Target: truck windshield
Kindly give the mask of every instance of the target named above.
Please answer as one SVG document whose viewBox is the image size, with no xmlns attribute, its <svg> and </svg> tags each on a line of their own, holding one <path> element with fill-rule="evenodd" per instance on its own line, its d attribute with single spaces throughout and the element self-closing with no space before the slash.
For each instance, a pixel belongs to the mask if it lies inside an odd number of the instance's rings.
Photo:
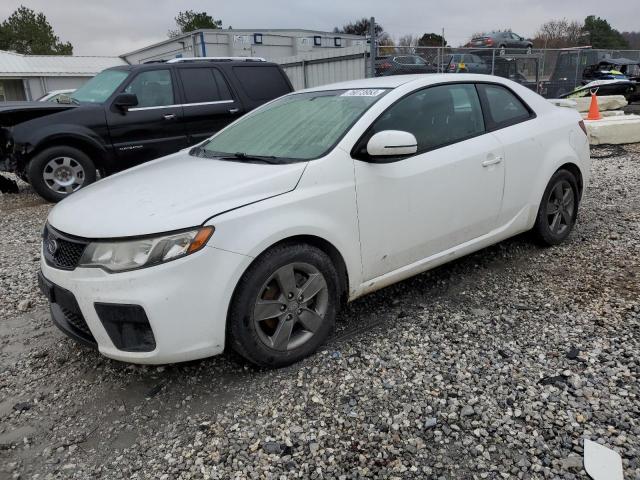
<svg viewBox="0 0 640 480">
<path fill-rule="evenodd" d="M 93 103 L 103 103 L 115 90 L 124 80 L 128 75 L 128 71 L 116 70 L 105 70 L 94 77 L 70 95 L 71 99 L 77 102 L 82 103 L 86 102 Z"/>
<path fill-rule="evenodd" d="M 288 95 L 263 106 L 246 115 L 193 151 L 193 155 L 230 157 L 242 160 L 260 157 L 278 161 L 308 160 L 320 157 L 327 153 L 364 112 L 388 92 L 384 89 L 354 89 L 313 92 Z"/>
</svg>

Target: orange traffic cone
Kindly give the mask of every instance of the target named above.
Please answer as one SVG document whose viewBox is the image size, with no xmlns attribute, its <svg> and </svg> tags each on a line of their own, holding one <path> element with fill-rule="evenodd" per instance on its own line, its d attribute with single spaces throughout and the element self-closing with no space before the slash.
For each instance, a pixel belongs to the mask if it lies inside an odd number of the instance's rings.
<svg viewBox="0 0 640 480">
<path fill-rule="evenodd" d="M 591 91 L 591 101 L 588 113 L 587 120 L 599 120 L 602 118 L 599 111 L 598 103 L 597 98 L 597 91 Z"/>
</svg>

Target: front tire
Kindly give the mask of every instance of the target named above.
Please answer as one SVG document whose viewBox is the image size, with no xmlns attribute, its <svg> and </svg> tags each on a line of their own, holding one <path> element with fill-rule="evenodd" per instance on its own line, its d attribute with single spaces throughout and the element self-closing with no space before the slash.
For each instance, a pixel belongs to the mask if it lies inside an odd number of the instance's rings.
<svg viewBox="0 0 640 480">
<path fill-rule="evenodd" d="M 569 236 L 576 222 L 580 197 L 576 179 L 572 173 L 566 170 L 559 170 L 553 175 L 546 188 L 541 201 L 533 231 L 534 235 L 539 243 L 546 246 L 551 246 L 560 244 Z"/>
<path fill-rule="evenodd" d="M 34 156 L 26 167 L 27 176 L 31 185 L 40 196 L 51 202 L 57 202 L 65 198 L 72 193 L 96 181 L 96 168 L 89 156 L 80 150 L 73 147 L 63 146 L 54 146 L 46 149 Z"/>
<path fill-rule="evenodd" d="M 239 282 L 232 300 L 228 317 L 227 340 L 229 345 L 244 358 L 258 366 L 276 368 L 294 363 L 310 355 L 325 342 L 334 326 L 339 301 L 338 278 L 336 269 L 328 255 L 316 247 L 304 244 L 284 244 L 275 247 L 260 256 L 249 268 Z"/>
</svg>

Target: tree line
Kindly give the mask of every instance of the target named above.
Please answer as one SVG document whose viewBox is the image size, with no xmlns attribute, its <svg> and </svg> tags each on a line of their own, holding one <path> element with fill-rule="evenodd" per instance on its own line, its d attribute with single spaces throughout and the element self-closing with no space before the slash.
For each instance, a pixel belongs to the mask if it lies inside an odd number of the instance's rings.
<svg viewBox="0 0 640 480">
<path fill-rule="evenodd" d="M 536 48 L 561 48 L 590 45 L 594 48 L 611 49 L 640 49 L 640 31 L 620 32 L 611 26 L 607 20 L 590 14 L 582 22 L 564 18 L 547 21 L 539 27 L 532 41 Z M 73 47 L 70 42 L 63 42 L 55 33 L 53 28 L 43 13 L 32 10 L 24 6 L 21 6 L 0 24 L 0 49 L 24 54 L 41 55 L 73 55 Z M 391 49 L 395 46 L 412 47 L 436 47 L 449 44 L 440 34 L 431 32 L 420 35 L 406 34 L 394 40 L 381 24 L 376 23 L 376 36 L 383 53 L 385 49 Z M 221 29 L 223 23 L 206 12 L 187 10 L 180 11 L 174 19 L 175 27 L 167 32 L 170 38 L 201 29 Z M 369 18 L 360 18 L 333 29 L 334 33 L 350 34 L 364 36 L 369 35 Z M 477 33 L 472 36 L 482 35 Z"/>
</svg>

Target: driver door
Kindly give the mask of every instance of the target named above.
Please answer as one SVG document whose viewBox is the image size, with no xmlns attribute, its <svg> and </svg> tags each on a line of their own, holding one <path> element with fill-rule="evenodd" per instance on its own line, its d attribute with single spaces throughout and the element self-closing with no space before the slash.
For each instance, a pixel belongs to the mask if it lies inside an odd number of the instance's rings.
<svg viewBox="0 0 640 480">
<path fill-rule="evenodd" d="M 380 157 L 355 159 L 355 174 L 363 272 L 366 281 L 434 255 L 488 233 L 496 227 L 502 200 L 504 181 L 503 148 L 493 135 L 486 133 L 478 95 L 474 84 L 451 84 L 431 87 L 417 91 L 405 97 L 392 106 L 375 121 L 356 148 L 358 153 L 374 133 L 387 130 L 400 130 L 412 133 L 418 141 L 418 153 L 412 156 L 396 158 Z"/>
<path fill-rule="evenodd" d="M 135 75 L 123 91 L 137 95 L 138 105 L 125 111 L 112 106 L 106 110 L 107 121 L 114 150 L 121 162 L 117 169 L 128 168 L 137 164 L 173 153 L 188 146 L 183 120 L 183 108 L 177 98 L 177 91 L 171 70 L 166 69 L 145 70 Z"/>
</svg>

